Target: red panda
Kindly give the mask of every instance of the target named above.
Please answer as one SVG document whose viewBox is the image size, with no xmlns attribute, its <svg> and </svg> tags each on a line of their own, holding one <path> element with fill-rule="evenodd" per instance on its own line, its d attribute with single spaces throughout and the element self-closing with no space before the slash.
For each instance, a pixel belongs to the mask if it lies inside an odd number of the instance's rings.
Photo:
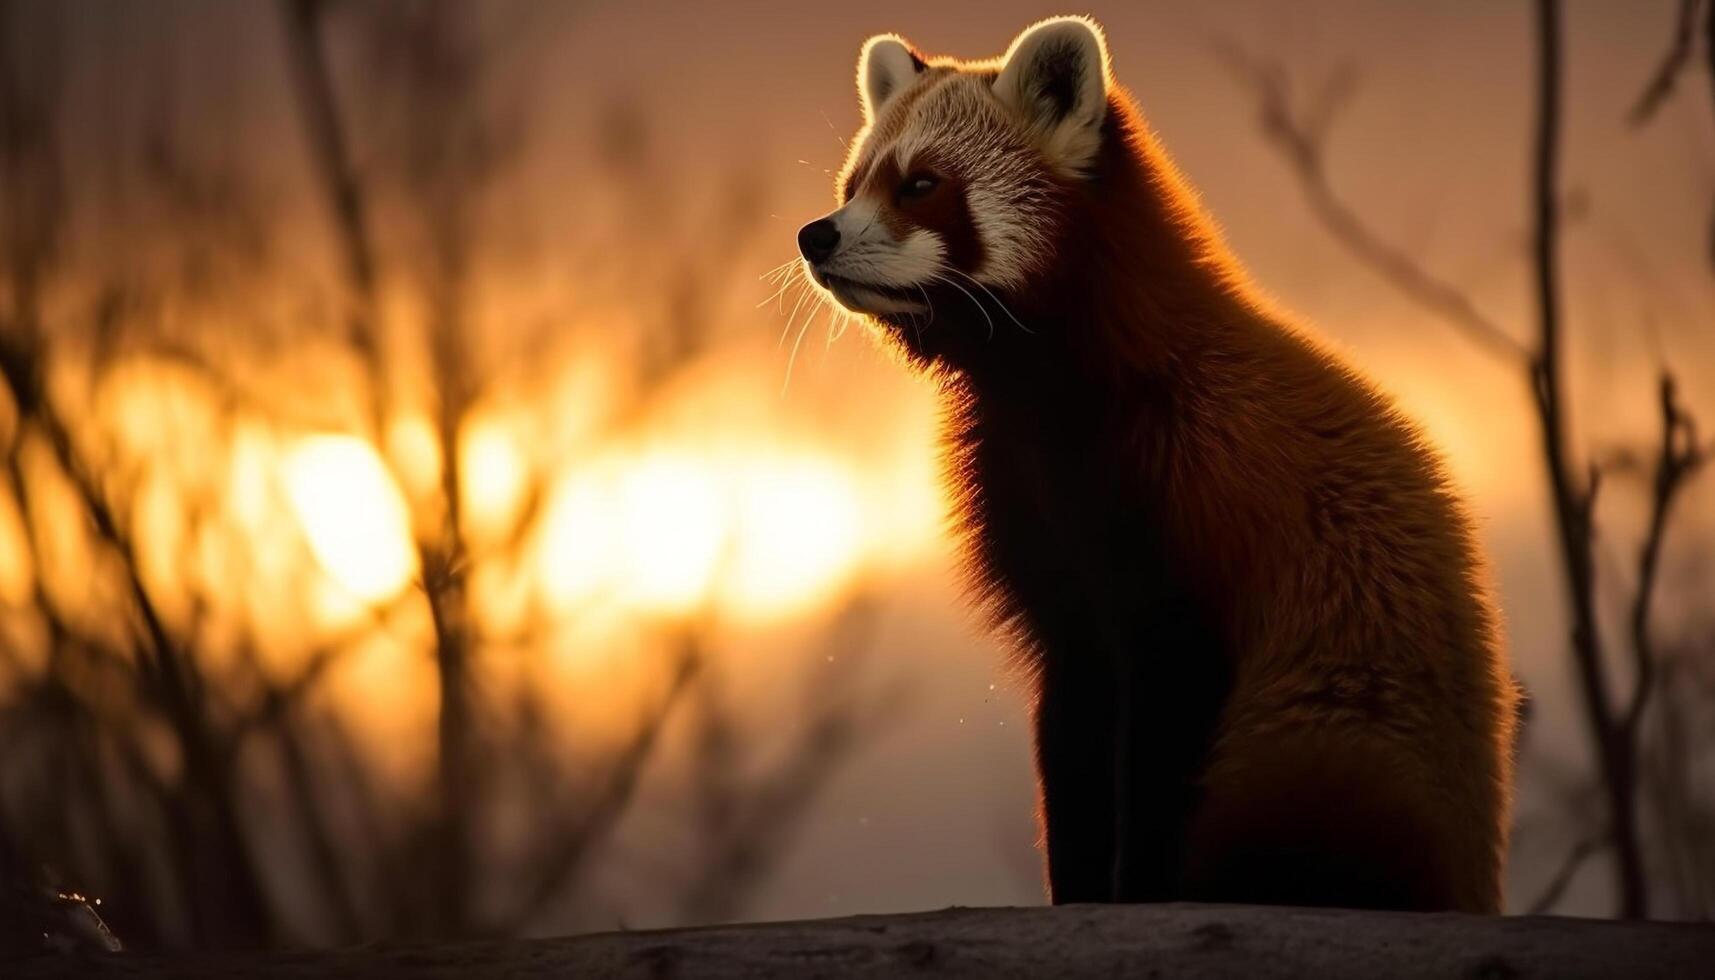
<svg viewBox="0 0 1715 980">
<path fill-rule="evenodd" d="M 1053 902 L 1193 900 L 1498 913 L 1510 806 L 1515 695 L 1473 526 L 1434 449 L 1376 388 L 1271 306 L 1249 283 L 1112 72 L 1102 31 L 1086 18 L 1056 18 L 1026 29 L 1000 59 L 975 63 L 925 56 L 894 35 L 866 42 L 857 73 L 865 124 L 837 181 L 838 209 L 799 231 L 804 266 L 817 284 L 938 382 L 946 411 L 946 472 L 957 497 L 974 594 L 1015 643 L 1030 682 L 1047 885 Z"/>
</svg>

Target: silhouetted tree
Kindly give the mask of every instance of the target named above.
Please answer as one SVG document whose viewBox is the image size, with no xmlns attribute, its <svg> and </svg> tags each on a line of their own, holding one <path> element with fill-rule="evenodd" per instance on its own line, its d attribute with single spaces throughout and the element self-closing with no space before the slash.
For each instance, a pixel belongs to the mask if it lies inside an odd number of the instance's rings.
<svg viewBox="0 0 1715 980">
<path fill-rule="evenodd" d="M 533 470 L 516 515 L 495 541 L 475 541 L 465 521 L 463 439 L 482 401 L 510 380 L 491 371 L 475 338 L 488 200 L 509 175 L 524 134 L 522 96 L 495 85 L 495 70 L 515 54 L 474 6 L 452 1 L 358 4 L 279 0 L 276 8 L 296 112 L 338 271 L 331 302 L 282 328 L 293 347 L 320 343 L 314 323 L 331 323 L 327 374 L 281 394 L 257 369 L 280 345 L 251 310 L 266 278 L 286 275 L 267 245 L 280 213 L 230 161 L 198 159 L 163 114 L 136 155 L 113 154 L 155 221 L 107 223 L 120 259 L 107 267 L 75 256 L 80 214 L 105 217 L 88 166 L 68 149 L 66 88 L 76 68 L 58 5 L 7 0 L 0 11 L 0 496 L 18 516 L 27 549 L 28 595 L 0 611 L 0 856 L 0 919 L 13 895 L 59 903 L 58 889 L 93 894 L 121 939 L 140 948 L 350 943 L 380 937 L 505 935 L 615 918 L 590 883 L 678 724 L 690 758 L 724 762 L 693 773 L 679 817 L 697 846 L 664 886 L 684 917 L 740 916 L 802 813 L 892 697 L 821 667 L 825 655 L 860 664 L 874 603 L 855 598 L 829 630 L 795 711 L 761 739 L 739 722 L 747 708 L 720 690 L 718 636 L 693 616 L 657 636 L 659 683 L 622 736 L 606 747 L 572 745 L 542 684 L 498 685 L 491 673 L 503 659 L 541 655 L 556 640 L 546 622 L 503 636 L 488 626 L 471 582 L 477 568 L 521 563 L 540 529 L 549 473 Z M 441 464 L 434 488 L 411 500 L 418 581 L 332 636 L 309 635 L 282 670 L 264 649 L 284 641 L 214 614 L 243 577 L 164 584 L 154 572 L 144 519 L 159 459 L 130 460 L 84 399 L 99 381 L 141 361 L 170 365 L 217 409 L 209 444 L 184 447 L 207 472 L 223 473 L 243 425 L 286 434 L 343 429 L 381 446 L 398 415 L 424 402 Z M 433 767 L 424 785 L 399 785 L 326 696 L 327 679 L 369 641 L 415 635 L 405 624 L 421 613 L 436 686 Z M 646 329 L 671 341 L 626 393 L 638 413 L 697 353 L 732 269 L 697 266 L 704 256 L 651 254 L 636 264 L 675 285 L 677 299 Z M 170 501 L 185 542 L 240 532 L 221 522 L 227 488 L 214 478 Z M 68 526 L 91 570 L 75 596 L 55 586 Z M 383 289 L 409 291 L 421 312 L 396 329 L 381 306 Z M 256 598 L 284 610 L 306 608 L 313 570 L 288 593 Z M 197 319 L 217 306 L 222 322 L 256 325 L 215 335 Z M 426 378 L 413 377 L 399 344 L 422 352 Z M 362 69 L 337 71 L 338 50 L 360 52 Z M 357 418 L 342 417 L 338 396 L 356 394 Z M 168 252 L 179 275 L 143 259 Z M 354 391 L 320 389 L 349 377 Z"/>
</svg>

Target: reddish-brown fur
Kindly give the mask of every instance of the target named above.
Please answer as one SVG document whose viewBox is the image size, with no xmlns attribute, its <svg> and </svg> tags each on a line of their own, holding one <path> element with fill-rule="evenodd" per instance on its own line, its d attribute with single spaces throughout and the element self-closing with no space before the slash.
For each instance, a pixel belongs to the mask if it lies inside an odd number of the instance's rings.
<svg viewBox="0 0 1715 980">
<path fill-rule="evenodd" d="M 1030 289 L 990 298 L 933 286 L 934 322 L 881 317 L 909 357 L 941 377 L 948 412 L 948 468 L 965 523 L 973 582 L 998 621 L 1015 635 L 1032 678 L 1043 823 L 1053 901 L 1200 899 L 1499 912 L 1507 825 L 1515 699 L 1472 526 L 1431 448 L 1372 386 L 1277 314 L 1247 284 L 1122 90 L 1112 91 L 1099 156 L 1088 177 L 1053 176 L 1055 258 Z M 911 219 L 949 238 L 975 237 L 965 210 L 949 205 Z"/>
</svg>

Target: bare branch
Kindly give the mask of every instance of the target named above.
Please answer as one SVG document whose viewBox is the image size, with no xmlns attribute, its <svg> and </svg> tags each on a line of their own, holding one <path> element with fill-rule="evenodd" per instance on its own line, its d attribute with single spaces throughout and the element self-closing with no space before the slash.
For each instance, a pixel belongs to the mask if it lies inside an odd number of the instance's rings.
<svg viewBox="0 0 1715 980">
<path fill-rule="evenodd" d="M 348 138 L 338 107 L 321 33 L 326 0 L 280 0 L 290 61 L 306 132 L 338 231 L 336 236 L 344 262 L 345 278 L 355 304 L 348 324 L 348 340 L 377 381 L 380 377 L 380 351 L 373 314 L 376 279 L 375 253 L 362 186 L 351 161 Z"/>
<path fill-rule="evenodd" d="M 1681 490 L 1708 459 L 1707 449 L 1698 444 L 1695 422 L 1677 403 L 1675 377 L 1664 369 L 1659 384 L 1659 402 L 1661 414 L 1661 442 L 1655 464 L 1648 525 L 1638 558 L 1638 584 L 1632 602 L 1630 624 L 1636 677 L 1633 695 L 1622 725 L 1625 742 L 1636 750 L 1641 723 L 1655 685 L 1656 669 L 1659 659 L 1650 629 L 1650 610 L 1655 591 L 1660 555 L 1671 510 Z"/>
<path fill-rule="evenodd" d="M 1629 122 L 1636 127 L 1648 122 L 1671 94 L 1680 74 L 1690 62 L 1698 12 L 1705 0 L 1680 0 L 1673 35 L 1667 51 L 1628 116 Z"/>
<path fill-rule="evenodd" d="M 695 636 L 686 636 L 678 648 L 666 690 L 652 711 L 647 714 L 625 748 L 611 764 L 604 786 L 594 798 L 585 802 L 575 825 L 565 828 L 557 850 L 540 858 L 533 869 L 533 879 L 512 911 L 496 920 L 490 931 L 503 934 L 513 932 L 545 904 L 555 899 L 575 876 L 594 849 L 616 825 L 630 801 L 675 708 L 702 669 L 705 655 Z"/>
<path fill-rule="evenodd" d="M 1612 835 L 1607 830 L 1583 838 L 1572 847 L 1543 891 L 1527 908 L 1527 915 L 1539 915 L 1548 912 L 1561 900 L 1567 887 L 1587 860 L 1606 848 L 1611 842 Z"/>
<path fill-rule="evenodd" d="M 740 779 L 731 760 L 734 727 L 731 706 L 718 697 L 718 690 L 705 685 L 703 729 L 699 736 L 699 802 L 705 855 L 680 900 L 681 916 L 688 921 L 725 921 L 739 916 L 756 886 L 787 853 L 785 843 L 810 804 L 867 731 L 886 725 L 903 704 L 902 692 L 895 686 L 865 697 L 852 697 L 850 675 L 873 640 L 877 618 L 874 599 L 863 595 L 852 600 L 836 622 L 824 646 L 826 660 L 835 666 L 812 673 L 805 700 L 810 704 L 807 732 L 792 744 L 788 757 L 754 779 Z M 704 779 L 703 769 L 714 769 L 714 774 Z"/>
<path fill-rule="evenodd" d="M 1424 270 L 1414 259 L 1371 228 L 1353 208 L 1341 199 L 1327 179 L 1325 144 L 1336 110 L 1354 87 L 1350 70 L 1338 74 L 1307 107 L 1293 105 L 1283 67 L 1250 54 L 1231 42 L 1220 42 L 1215 50 L 1238 78 L 1252 89 L 1258 101 L 1262 131 L 1288 164 L 1315 216 L 1351 253 L 1419 307 L 1439 317 L 1489 353 L 1508 363 L 1521 363 L 1529 354 L 1501 325 L 1480 311 L 1465 293 Z"/>
<path fill-rule="evenodd" d="M 352 880 L 352 863 L 339 845 L 338 837 L 327 815 L 326 785 L 317 778 L 308 755 L 305 735 L 297 721 L 293 705 L 289 703 L 280 710 L 276 739 L 290 790 L 288 802 L 293 808 L 310 856 L 308 881 L 313 881 L 318 892 L 315 904 L 328 910 L 334 930 L 333 939 L 337 944 L 349 944 L 363 937 L 363 925 Z"/>
<path fill-rule="evenodd" d="M 1531 174 L 1532 252 L 1538 335 L 1529 370 L 1556 523 L 1556 538 L 1572 616 L 1571 651 L 1586 723 L 1606 799 L 1621 916 L 1635 919 L 1646 914 L 1648 901 L 1636 811 L 1637 775 L 1634 750 L 1617 715 L 1597 613 L 1593 541 L 1593 486 L 1578 486 L 1569 441 L 1564 385 L 1563 330 L 1559 264 L 1563 17 L 1559 0 L 1536 0 L 1537 98 Z"/>
<path fill-rule="evenodd" d="M 1711 2 L 1708 7 L 1704 27 L 1704 41 L 1706 66 L 1712 99 L 1715 99 L 1715 2 Z M 1715 216 L 1711 216 L 1710 233 L 1707 243 L 1708 256 L 1712 269 L 1715 269 Z"/>
</svg>

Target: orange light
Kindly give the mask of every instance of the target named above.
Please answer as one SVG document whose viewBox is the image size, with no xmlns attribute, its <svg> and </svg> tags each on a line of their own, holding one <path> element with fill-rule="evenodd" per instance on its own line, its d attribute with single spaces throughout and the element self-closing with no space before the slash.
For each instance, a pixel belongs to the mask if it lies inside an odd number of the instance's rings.
<svg viewBox="0 0 1715 980">
<path fill-rule="evenodd" d="M 600 604 L 646 614 L 680 615 L 707 606 L 749 620 L 773 619 L 808 609 L 842 589 L 865 560 L 865 510 L 855 476 L 828 458 L 767 447 L 710 454 L 657 446 L 644 452 L 584 465 L 552 493 L 539 543 L 538 568 L 544 597 L 561 612 L 582 604 Z"/>
<path fill-rule="evenodd" d="M 470 533 L 478 539 L 491 539 L 505 535 L 516 519 L 524 499 L 528 476 L 528 466 L 518 442 L 510 428 L 496 418 L 477 418 L 465 424 L 460 436 L 460 489 L 463 518 Z"/>
<path fill-rule="evenodd" d="M 845 583 L 860 560 L 860 505 L 852 477 L 831 462 L 810 457 L 757 460 L 740 473 L 736 488 L 734 537 L 730 564 L 726 567 L 721 597 L 738 613 L 751 618 L 773 618 L 803 610 Z"/>
<path fill-rule="evenodd" d="M 705 600 L 729 534 L 729 516 L 719 480 L 706 463 L 688 455 L 660 452 L 634 461 L 617 480 L 614 515 L 620 545 L 616 573 L 617 598 L 641 610 L 669 613 L 689 612 Z"/>
<path fill-rule="evenodd" d="M 34 573 L 25 523 L 11 494 L 0 495 L 0 603 L 19 607 L 29 600 L 34 581 Z"/>
<path fill-rule="evenodd" d="M 416 573 L 405 501 L 373 448 L 362 440 L 347 436 L 320 436 L 303 440 L 287 454 L 283 470 L 289 502 L 304 530 L 312 553 L 335 582 L 363 601 L 376 602 L 398 593 Z"/>
<path fill-rule="evenodd" d="M 538 548 L 538 567 L 543 591 L 551 606 L 563 611 L 592 597 L 607 584 L 617 544 L 610 511 L 609 488 L 600 476 L 587 474 L 564 481 L 551 496 L 545 513 Z"/>
</svg>

